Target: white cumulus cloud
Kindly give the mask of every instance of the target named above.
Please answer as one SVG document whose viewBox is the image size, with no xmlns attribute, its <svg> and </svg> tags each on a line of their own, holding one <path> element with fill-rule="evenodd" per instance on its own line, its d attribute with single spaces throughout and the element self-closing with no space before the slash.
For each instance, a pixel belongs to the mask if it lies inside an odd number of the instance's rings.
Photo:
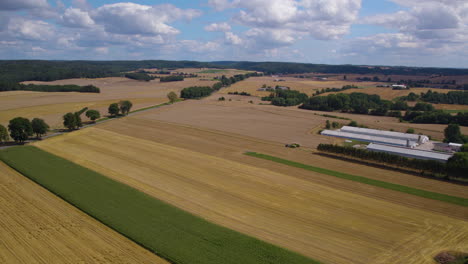
<svg viewBox="0 0 468 264">
<path fill-rule="evenodd" d="M 213 23 L 209 25 L 205 26 L 205 28 L 203 28 L 207 31 L 214 32 L 226 32 L 231 30 L 231 26 L 227 23 L 226 22 L 222 22 L 220 23 Z"/>
</svg>

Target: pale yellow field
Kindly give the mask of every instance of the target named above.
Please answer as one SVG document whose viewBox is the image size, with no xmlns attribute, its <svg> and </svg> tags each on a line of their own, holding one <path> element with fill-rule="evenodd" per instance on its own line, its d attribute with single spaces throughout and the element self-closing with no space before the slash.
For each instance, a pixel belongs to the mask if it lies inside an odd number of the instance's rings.
<svg viewBox="0 0 468 264">
<path fill-rule="evenodd" d="M 340 88 L 345 85 L 349 85 L 353 84 L 359 87 L 375 87 L 376 83 L 370 82 L 361 83 L 359 82 L 353 82 L 332 80 L 328 81 L 317 81 L 297 78 L 289 77 L 278 77 L 265 76 L 261 77 L 251 77 L 243 81 L 235 83 L 229 87 L 221 90 L 220 93 L 236 92 L 247 92 L 255 96 L 267 96 L 272 92 L 262 91 L 257 91 L 264 84 L 271 87 L 282 86 L 286 86 L 291 88 L 291 90 L 297 90 L 304 93 L 308 94 L 309 96 L 313 94 L 317 89 L 320 90 L 323 88 Z M 282 79 L 286 81 L 282 81 L 276 82 L 275 79 Z"/>
<path fill-rule="evenodd" d="M 152 141 L 135 136 L 141 133 L 138 126 L 121 128 L 129 132 L 125 134 L 114 132 L 115 128 L 124 126 L 127 122 L 138 118 L 131 117 L 36 143 L 38 147 L 104 174 L 211 221 L 290 249 L 327 263 L 433 263 L 432 257 L 441 251 L 449 249 L 463 251 L 468 250 L 468 222 L 417 208 L 404 206 L 407 195 L 401 195 L 399 200 L 392 202 L 349 190 L 345 191 L 340 185 L 357 190 L 363 189 L 361 185 L 335 178 L 336 189 L 315 179 L 331 177 L 307 171 L 308 177 L 297 176 L 294 169 L 286 168 L 275 170 L 232 160 L 226 156 L 243 154 L 238 149 L 227 146 L 219 151 L 225 154 L 220 157 L 177 146 L 178 136 L 173 130 L 166 132 L 175 136 L 165 138 L 167 143 L 156 142 L 165 135 L 151 133 Z M 464 207 L 446 205 L 459 212 L 454 215 L 468 216 L 468 212 Z M 250 141 L 250 151 L 259 151 L 254 141 Z M 426 199 L 413 197 L 413 202 L 426 203 Z M 254 158 L 243 157 L 255 164 L 263 163 Z M 387 193 L 391 196 L 392 192 L 376 190 L 381 195 Z M 196 142 L 198 136 L 189 136 Z M 240 140 L 234 136 L 232 140 Z"/>
<path fill-rule="evenodd" d="M 39 263 L 124 263 L 168 263 L 80 211 L 0 162 L 0 263 L 26 263 L 30 264 Z"/>
<path fill-rule="evenodd" d="M 190 78 L 180 82 L 175 82 L 161 83 L 157 80 L 148 82 L 132 80 L 125 78 L 114 77 L 110 78 L 86 79 L 73 79 L 61 80 L 50 82 L 27 82 L 25 83 L 50 84 L 57 84 L 62 85 L 67 84 L 86 85 L 91 84 L 101 88 L 101 93 L 87 93 L 65 92 L 57 93 L 20 91 L 0 92 L 0 124 L 7 124 L 10 119 L 19 116 L 30 118 L 39 117 L 46 120 L 52 128 L 58 128 L 62 127 L 62 117 L 65 113 L 76 111 L 84 107 L 90 107 L 100 111 L 102 115 L 107 115 L 107 109 L 109 104 L 121 100 L 129 100 L 133 102 L 133 109 L 141 108 L 162 103 L 167 101 L 166 95 L 171 91 L 179 92 L 183 88 L 196 85 L 206 85 L 211 86 L 215 81 L 201 81 L 197 78 Z"/>
</svg>

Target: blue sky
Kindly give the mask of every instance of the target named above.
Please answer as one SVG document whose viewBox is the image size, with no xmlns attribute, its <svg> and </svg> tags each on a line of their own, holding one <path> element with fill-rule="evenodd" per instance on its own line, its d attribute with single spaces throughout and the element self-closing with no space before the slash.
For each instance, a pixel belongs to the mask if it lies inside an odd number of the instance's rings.
<svg viewBox="0 0 468 264">
<path fill-rule="evenodd" d="M 211 0 L 185 1 L 180 0 L 162 1 L 148 0 L 140 1 L 70 0 L 0 0 L 0 59 L 50 59 L 131 60 L 154 59 L 211 61 L 216 60 L 284 61 L 315 63 L 454 67 L 468 68 L 468 2 L 456 0 Z"/>
</svg>

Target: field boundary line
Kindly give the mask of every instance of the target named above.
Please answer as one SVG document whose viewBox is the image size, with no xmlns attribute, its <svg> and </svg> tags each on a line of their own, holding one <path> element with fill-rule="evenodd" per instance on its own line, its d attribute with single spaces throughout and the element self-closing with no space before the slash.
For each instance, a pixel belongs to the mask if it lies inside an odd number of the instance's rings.
<svg viewBox="0 0 468 264">
<path fill-rule="evenodd" d="M 458 205 L 468 207 L 468 199 L 465 198 L 438 193 L 396 184 L 355 175 L 340 172 L 322 168 L 304 164 L 297 162 L 284 159 L 264 154 L 253 152 L 245 152 L 244 154 L 248 156 L 259 158 L 290 166 L 307 170 L 315 172 L 361 183 L 369 185 L 374 186 L 405 193 L 425 198 L 441 201 Z"/>
</svg>

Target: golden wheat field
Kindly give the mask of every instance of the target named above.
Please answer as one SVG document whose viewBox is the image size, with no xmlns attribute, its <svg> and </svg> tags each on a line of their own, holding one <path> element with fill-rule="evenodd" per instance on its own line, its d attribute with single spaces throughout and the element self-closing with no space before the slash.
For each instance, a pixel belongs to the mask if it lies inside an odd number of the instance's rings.
<svg viewBox="0 0 468 264">
<path fill-rule="evenodd" d="M 247 92 L 255 96 L 267 96 L 272 92 L 264 91 L 258 91 L 264 84 L 271 87 L 282 86 L 290 87 L 291 90 L 297 90 L 311 96 L 316 90 L 320 90 L 323 88 L 340 88 L 345 85 L 355 85 L 361 88 L 370 87 L 375 87 L 376 83 L 372 82 L 353 82 L 337 80 L 321 81 L 312 80 L 289 77 L 278 77 L 265 76 L 261 77 L 251 77 L 243 81 L 235 83 L 229 87 L 220 91 L 221 93 L 236 92 Z M 285 81 L 274 81 L 280 79 Z"/>
<path fill-rule="evenodd" d="M 0 263 L 120 263 L 168 263 L 85 214 L 41 187 L 37 185 L 4 164 L 0 162 Z"/>
<path fill-rule="evenodd" d="M 234 160 L 242 155 L 237 143 L 241 141 L 237 136 L 216 131 L 200 132 L 195 136 L 190 128 L 179 127 L 171 130 L 169 125 L 146 120 L 138 115 L 35 143 L 38 147 L 106 175 L 208 220 L 298 252 L 327 263 L 433 263 L 432 257 L 441 251 L 449 249 L 467 251 L 468 232 L 467 211 L 464 207 L 446 204 L 450 217 L 415 206 L 405 205 L 406 195 L 402 194 L 399 199 L 392 198 L 393 193 L 373 187 L 364 187 L 360 184 L 335 178 L 333 183 L 324 183 L 331 177 L 311 172 L 295 174 L 296 170 L 284 167 L 280 170 L 259 164 L 258 160 L 245 156 L 251 163 Z M 210 133 L 221 141 L 217 152 L 197 151 L 195 147 L 183 147 L 189 140 L 203 142 L 203 133 Z M 247 144 L 250 151 L 265 151 L 269 148 L 279 149 L 279 144 L 252 138 Z M 231 137 L 236 147 L 229 145 L 222 147 L 224 137 Z M 184 142 L 180 144 L 177 131 L 188 131 Z M 156 134 L 151 125 L 164 127 L 165 134 Z M 426 199 L 414 197 L 409 203 L 427 203 Z M 364 188 L 378 189 L 373 192 L 380 194 L 380 198 L 371 195 L 372 191 Z M 151 127 L 145 131 L 140 130 L 144 123 Z M 118 128 L 128 133 L 117 132 Z M 140 126 L 132 124 L 141 121 Z"/>
<path fill-rule="evenodd" d="M 66 85 L 67 84 L 86 85 L 92 84 L 100 88 L 102 93 L 53 92 L 8 91 L 10 92 L 0 92 L 0 124 L 5 124 L 11 119 L 18 116 L 30 118 L 39 117 L 44 119 L 53 128 L 59 128 L 63 127 L 61 118 L 65 113 L 70 112 L 77 111 L 85 107 L 93 108 L 100 111 L 102 116 L 107 114 L 107 108 L 109 104 L 121 100 L 129 100 L 133 102 L 133 109 L 141 108 L 159 104 L 167 101 L 166 95 L 171 91 L 178 92 L 186 87 L 200 85 L 206 85 L 211 86 L 215 81 L 201 81 L 197 78 L 189 78 L 180 82 L 175 82 L 161 83 L 157 80 L 146 82 L 117 77 L 111 77 L 109 78 L 85 79 L 70 79 L 47 82 L 30 81 L 25 83 Z"/>
</svg>

